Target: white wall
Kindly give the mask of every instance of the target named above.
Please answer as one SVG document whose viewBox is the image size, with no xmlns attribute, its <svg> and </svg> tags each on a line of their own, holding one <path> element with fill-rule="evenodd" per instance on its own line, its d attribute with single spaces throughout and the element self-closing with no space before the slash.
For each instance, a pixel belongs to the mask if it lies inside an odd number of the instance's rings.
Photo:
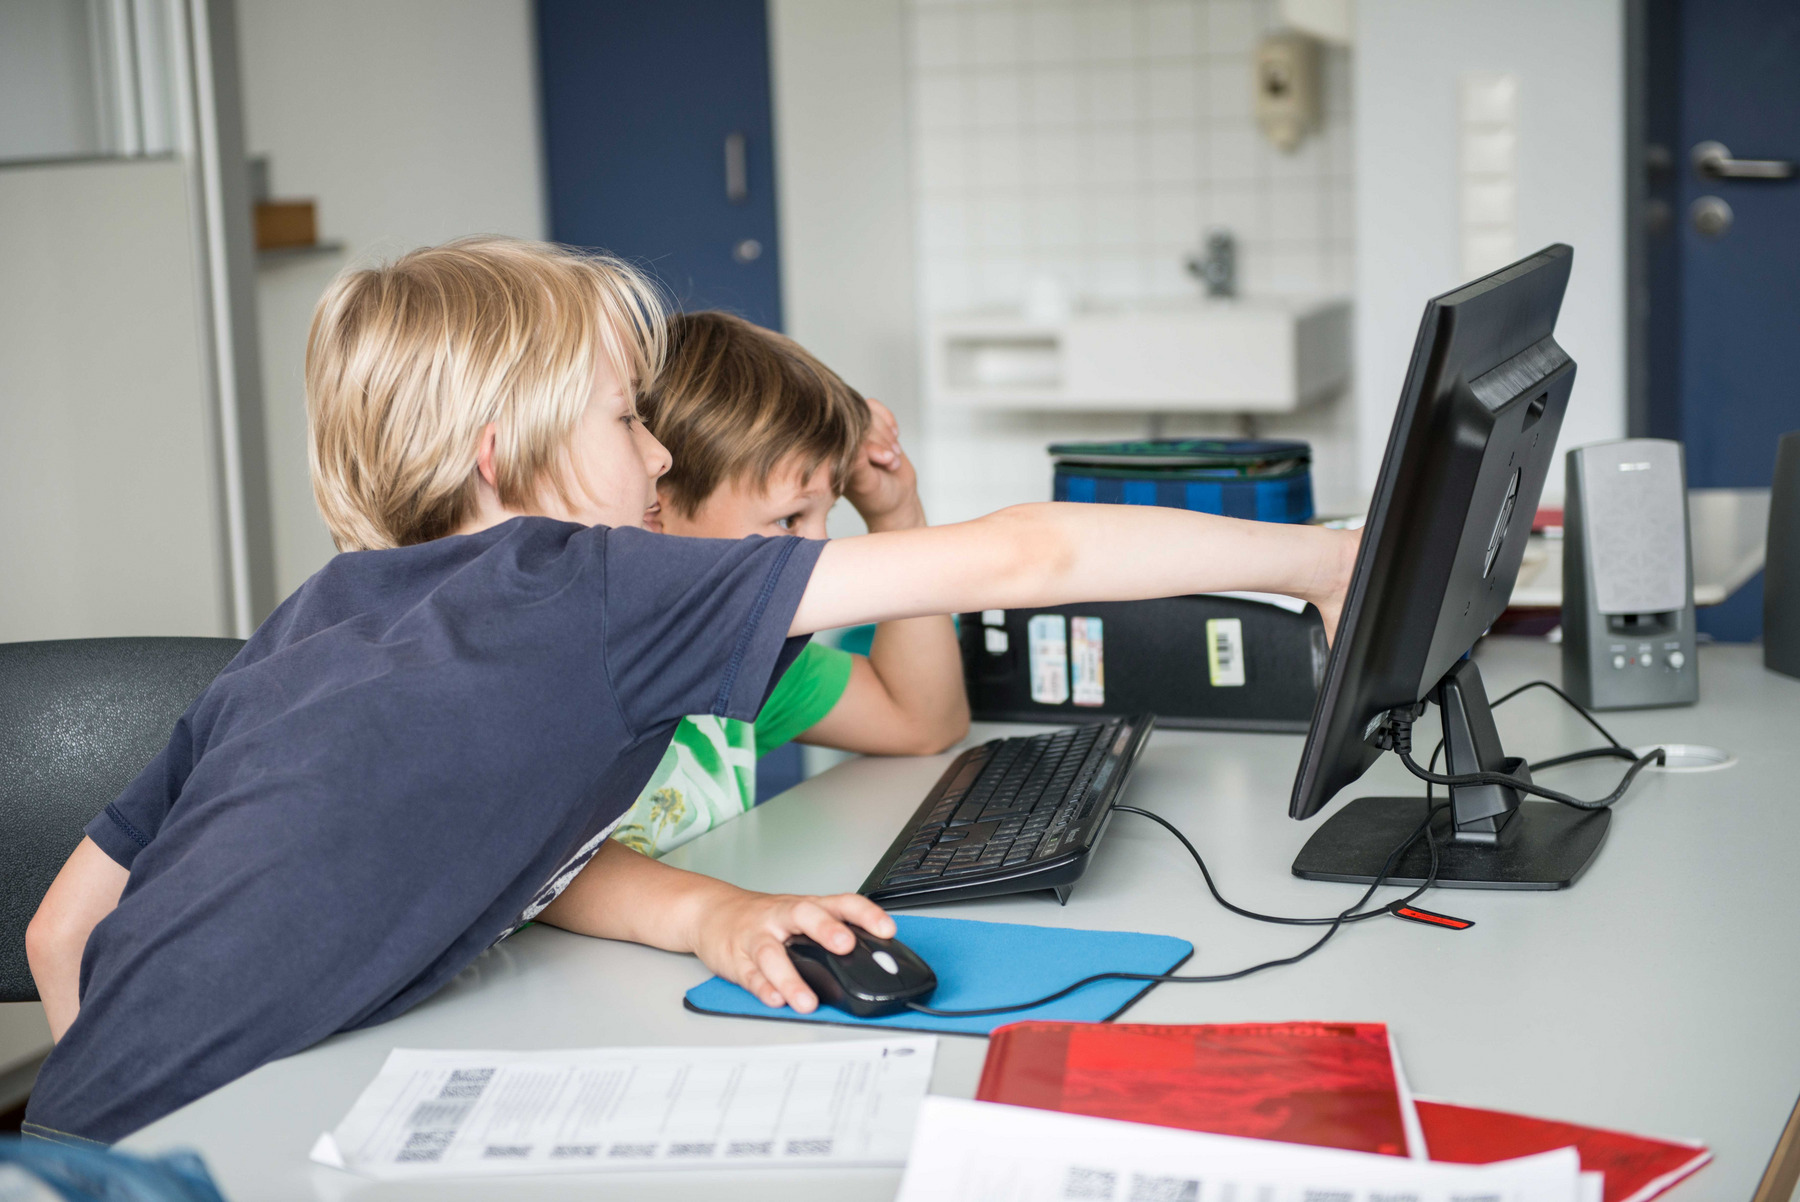
<svg viewBox="0 0 1800 1202">
<path fill-rule="evenodd" d="M 8 450 L 0 482 L 0 641 L 140 635 L 225 635 L 227 621 L 212 422 L 203 366 L 185 165 L 174 159 L 138 159 L 0 168 L 0 446 Z"/>
<path fill-rule="evenodd" d="M 271 156 L 273 192 L 278 196 L 317 199 L 322 239 L 347 243 L 345 255 L 283 261 L 261 268 L 258 287 L 279 592 L 284 598 L 335 551 L 313 502 L 306 470 L 303 371 L 305 337 L 313 306 L 338 269 L 473 232 L 543 237 L 546 225 L 530 0 L 238 0 L 242 85 L 248 152 Z"/>
<path fill-rule="evenodd" d="M 1373 487 L 1425 299 L 1461 284 L 1456 135 L 1458 78 L 1466 71 L 1500 71 L 1518 76 L 1517 229 L 1522 253 L 1559 240 L 1575 247 L 1573 272 L 1556 337 L 1578 364 L 1577 382 L 1559 447 L 1625 435 L 1624 41 L 1622 0 L 1380 0 L 1357 5 L 1354 55 L 1357 278 L 1356 386 L 1361 486 Z M 1561 496 L 1562 473 L 1558 466 L 1546 486 L 1547 501 Z"/>
<path fill-rule="evenodd" d="M 1197 299 L 1203 288 L 1183 267 L 1210 228 L 1228 228 L 1239 240 L 1239 284 L 1246 294 L 1348 294 L 1353 281 L 1351 72 L 1349 52 L 1330 48 L 1322 54 L 1323 126 L 1288 154 L 1265 141 L 1253 120 L 1253 55 L 1258 39 L 1280 26 L 1276 0 L 1154 0 L 1133 4 L 1070 3 L 1066 0 L 909 0 L 909 49 L 922 313 L 939 314 L 979 308 L 1019 308 L 1033 280 L 1053 279 L 1074 302 L 1105 305 Z M 1002 413 L 939 405 L 927 409 L 928 461 L 922 464 L 929 510 L 937 520 L 957 520 L 1051 494 L 1050 442 L 1136 438 L 1149 434 L 1230 436 L 1242 431 L 1231 414 L 1142 414 Z M 1342 512 L 1357 504 L 1355 408 L 1342 395 L 1301 413 L 1258 421 L 1267 436 L 1306 438 L 1313 446 L 1315 500 L 1323 512 Z"/>
<path fill-rule="evenodd" d="M 872 0 L 848 5 L 839 0 L 773 0 L 769 3 L 784 315 L 787 331 L 864 393 L 881 398 L 905 418 L 916 404 L 916 348 L 903 7 L 900 0 Z"/>
<path fill-rule="evenodd" d="M 1347 292 L 1351 283 L 1351 122 L 1347 53 L 1333 49 L 1322 54 L 1325 106 L 1323 125 L 1290 153 L 1277 150 L 1260 134 L 1252 116 L 1254 47 L 1279 21 L 1274 0 L 1164 0 L 1135 4 L 1072 4 L 1065 0 L 912 0 L 911 73 L 924 295 L 929 313 L 1022 305 L 1033 277 L 1052 277 L 1075 299 L 1102 303 L 1194 299 L 1202 288 L 1183 266 L 1209 228 L 1228 228 L 1239 241 L 1239 284 L 1247 293 Z"/>
<path fill-rule="evenodd" d="M 859 390 L 893 408 L 905 434 L 919 432 L 913 242 L 908 132 L 904 6 L 900 0 L 770 0 L 769 12 L 784 323 L 789 333 Z M 832 514 L 834 534 L 861 529 L 847 505 Z"/>
<path fill-rule="evenodd" d="M 65 2 L 13 2 L 0 5 L 0 160 L 99 154 L 101 146 L 94 79 L 88 6 Z"/>
</svg>

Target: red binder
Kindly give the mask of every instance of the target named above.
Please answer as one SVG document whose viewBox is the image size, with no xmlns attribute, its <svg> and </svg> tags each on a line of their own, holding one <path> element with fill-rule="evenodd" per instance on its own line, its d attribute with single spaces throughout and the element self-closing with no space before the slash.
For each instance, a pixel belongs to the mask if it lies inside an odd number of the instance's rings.
<svg viewBox="0 0 1800 1202">
<path fill-rule="evenodd" d="M 1605 1177 L 1604 1202 L 1647 1202 L 1711 1161 L 1711 1153 L 1700 1144 L 1655 1139 L 1563 1122 L 1422 1100 L 1415 1103 L 1431 1160 L 1478 1165 L 1570 1146 L 1577 1148 L 1583 1171 L 1602 1171 Z"/>
<path fill-rule="evenodd" d="M 1337 1023 L 1197 1025 L 1096 1024 L 1022 1022 L 994 1030 L 977 1095 L 980 1100 L 1203 1131 L 1402 1156 L 1409 1152 L 1408 1130 L 1417 1130 L 1385 1024 Z"/>
</svg>

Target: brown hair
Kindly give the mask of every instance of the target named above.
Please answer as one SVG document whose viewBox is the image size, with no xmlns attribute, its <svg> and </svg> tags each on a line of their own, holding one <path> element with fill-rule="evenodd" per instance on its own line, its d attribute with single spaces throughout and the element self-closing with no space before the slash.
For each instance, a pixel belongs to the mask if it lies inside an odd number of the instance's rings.
<svg viewBox="0 0 1800 1202">
<path fill-rule="evenodd" d="M 390 263 L 340 274 L 320 300 L 310 329 L 305 368 L 311 477 L 317 503 L 340 551 L 413 545 L 452 533 L 470 517 L 477 493 L 476 455 L 483 428 L 497 426 L 494 466 L 500 501 L 511 509 L 529 509 L 549 487 L 566 500 L 570 494 L 568 447 L 592 391 L 596 366 L 604 360 L 627 390 L 645 387 L 660 369 L 665 343 L 664 305 L 655 287 L 630 265 L 609 257 L 514 239 L 480 236 L 413 251 Z"/>
<path fill-rule="evenodd" d="M 720 486 L 736 478 L 765 481 L 785 458 L 799 454 L 803 477 L 829 464 L 833 490 L 841 495 L 870 423 L 869 409 L 861 395 L 791 339 L 724 312 L 705 311 L 675 316 L 669 323 L 668 357 L 662 371 L 640 401 L 647 427 L 670 452 L 674 464 L 660 483 L 672 503 L 689 516 Z"/>
</svg>

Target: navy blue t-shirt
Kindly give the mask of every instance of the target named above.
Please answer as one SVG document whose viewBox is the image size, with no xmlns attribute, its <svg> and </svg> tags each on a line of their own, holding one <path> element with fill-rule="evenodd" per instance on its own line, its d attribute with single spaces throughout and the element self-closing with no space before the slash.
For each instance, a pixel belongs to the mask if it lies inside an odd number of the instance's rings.
<svg viewBox="0 0 1800 1202">
<path fill-rule="evenodd" d="M 386 1021 L 431 995 L 485 949 L 541 910 L 587 861 L 648 781 L 682 716 L 701 712 L 750 721 L 804 640 L 785 635 L 823 544 L 795 538 L 710 541 L 522 518 L 482 532 L 399 549 L 341 554 L 285 601 L 178 723 L 167 746 L 86 833 L 131 874 L 118 906 L 93 932 L 83 957 L 81 1013 L 40 1071 L 27 1121 L 41 1131 L 112 1142 L 263 1064 L 341 1031 Z"/>
</svg>

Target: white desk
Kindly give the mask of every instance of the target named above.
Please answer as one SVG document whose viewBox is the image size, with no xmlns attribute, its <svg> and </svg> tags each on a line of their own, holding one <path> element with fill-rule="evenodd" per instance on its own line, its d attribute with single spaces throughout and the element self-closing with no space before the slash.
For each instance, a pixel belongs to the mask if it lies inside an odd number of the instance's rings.
<svg viewBox="0 0 1800 1202">
<path fill-rule="evenodd" d="M 1351 927 L 1309 961 L 1226 985 L 1161 985 L 1129 1012 L 1131 1021 L 1381 1020 L 1393 1027 L 1413 1088 L 1427 1096 L 1709 1142 L 1717 1159 L 1672 1198 L 1748 1200 L 1800 1089 L 1800 680 L 1764 672 L 1757 647 L 1703 647 L 1701 706 L 1604 716 L 1624 741 L 1719 744 L 1741 756 L 1736 767 L 1703 775 L 1648 772 L 1620 806 L 1600 857 L 1572 891 L 1541 894 L 1438 891 L 1431 904 L 1479 924 L 1462 934 L 1386 919 Z M 703 1017 L 683 1010 L 680 995 L 707 975 L 694 959 L 534 927 L 486 954 L 436 997 L 389 1025 L 342 1036 L 250 1075 L 135 1135 L 128 1148 L 197 1147 L 231 1199 L 441 1198 L 890 1199 L 897 1171 L 592 1176 L 382 1187 L 307 1162 L 310 1143 L 340 1119 L 392 1047 L 539 1047 L 799 1042 L 860 1037 L 848 1028 Z M 1289 822 L 1284 812 L 1301 741 L 1297 736 L 1160 732 L 1145 753 L 1126 797 L 1179 823 L 1207 856 L 1228 898 L 1265 911 L 1321 915 L 1348 903 L 1356 889 L 1293 879 L 1287 866 L 1316 825 Z M 827 892 L 854 889 L 949 758 L 850 761 L 676 852 L 670 861 L 757 889 Z M 1178 844 L 1148 821 L 1121 814 L 1066 909 L 1044 894 L 935 908 L 935 914 L 1177 934 L 1197 944 L 1192 972 L 1236 967 L 1301 947 L 1314 933 L 1255 924 L 1219 910 Z M 1499 711 L 1510 751 L 1538 759 L 1594 743 L 1592 732 L 1541 690 Z M 1480 657 L 1492 695 L 1537 676 L 1558 677 L 1556 649 L 1535 641 L 1491 640 Z M 943 1037 L 933 1092 L 972 1095 L 987 1043 L 979 1038 Z M 1617 767 L 1584 764 L 1555 772 L 1569 789 L 1598 793 Z M 1410 792 L 1413 781 L 1387 756 L 1358 792 Z"/>
</svg>

